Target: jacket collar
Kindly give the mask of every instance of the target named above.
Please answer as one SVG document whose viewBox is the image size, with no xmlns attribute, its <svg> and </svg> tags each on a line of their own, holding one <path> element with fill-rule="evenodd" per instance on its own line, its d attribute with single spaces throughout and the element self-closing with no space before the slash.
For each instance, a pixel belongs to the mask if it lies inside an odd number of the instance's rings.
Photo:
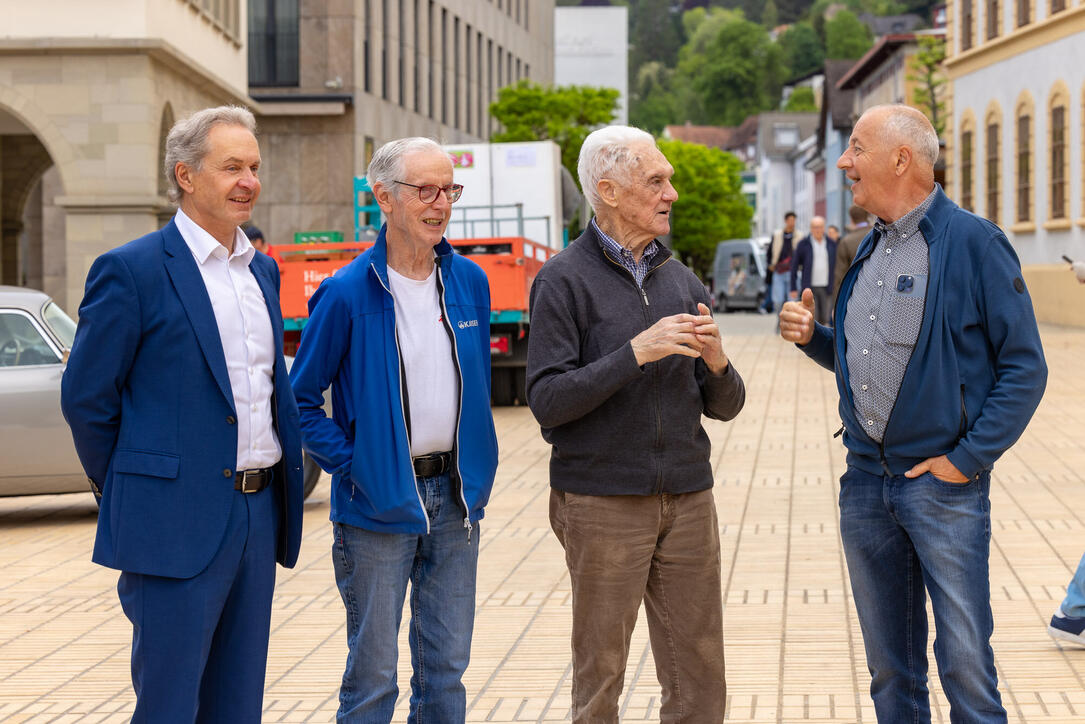
<svg viewBox="0 0 1085 724">
<path fill-rule="evenodd" d="M 386 288 L 390 288 L 387 271 L 387 241 L 386 237 L 387 227 L 386 223 L 381 227 L 374 245 L 370 251 L 370 265 Z M 437 263 L 441 268 L 442 275 L 446 277 L 452 273 L 451 259 L 455 253 L 454 249 L 444 236 L 434 248 Z"/>
<path fill-rule="evenodd" d="M 575 243 L 581 244 L 591 253 L 621 266 L 620 260 L 614 258 L 605 250 L 603 242 L 595 228 L 595 224 L 589 223 Z M 672 251 L 656 239 L 659 244 L 659 249 L 650 263 L 649 270 L 654 269 L 662 264 L 672 256 Z"/>
<path fill-rule="evenodd" d="M 926 214 L 919 224 L 920 229 L 929 246 L 940 240 L 944 235 L 944 231 L 949 222 L 951 211 L 957 208 L 956 204 L 946 196 L 940 184 L 935 183 L 935 197 Z"/>
</svg>

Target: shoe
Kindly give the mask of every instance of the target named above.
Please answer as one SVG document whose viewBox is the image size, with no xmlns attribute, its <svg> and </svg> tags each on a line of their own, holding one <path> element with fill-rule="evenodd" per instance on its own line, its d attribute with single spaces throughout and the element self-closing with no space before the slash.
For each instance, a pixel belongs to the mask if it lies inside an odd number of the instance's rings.
<svg viewBox="0 0 1085 724">
<path fill-rule="evenodd" d="M 1052 618 L 1048 627 L 1048 633 L 1056 639 L 1085 646 L 1085 617 L 1073 617 L 1063 614 L 1061 607 Z"/>
</svg>

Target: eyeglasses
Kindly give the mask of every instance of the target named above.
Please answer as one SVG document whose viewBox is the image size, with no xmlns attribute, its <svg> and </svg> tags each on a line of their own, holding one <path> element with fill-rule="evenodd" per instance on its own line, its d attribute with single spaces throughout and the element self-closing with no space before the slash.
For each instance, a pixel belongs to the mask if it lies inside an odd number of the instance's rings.
<svg viewBox="0 0 1085 724">
<path fill-rule="evenodd" d="M 432 184 L 422 185 L 421 186 L 399 181 L 393 181 L 395 183 L 417 189 L 419 200 L 423 203 L 429 204 L 435 202 L 440 192 L 444 192 L 449 203 L 454 203 L 461 197 L 463 186 L 459 184 L 452 184 L 441 187 Z"/>
</svg>

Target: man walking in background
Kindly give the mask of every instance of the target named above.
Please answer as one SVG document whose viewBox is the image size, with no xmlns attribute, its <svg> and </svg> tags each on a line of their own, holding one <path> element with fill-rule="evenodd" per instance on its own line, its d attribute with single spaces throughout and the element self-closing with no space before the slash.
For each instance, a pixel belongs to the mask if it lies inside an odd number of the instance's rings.
<svg viewBox="0 0 1085 724">
<path fill-rule="evenodd" d="M 810 233 L 798 243 L 791 268 L 791 296 L 796 299 L 799 291 L 810 287 L 813 293 L 816 319 L 823 324 L 829 324 L 832 312 L 832 301 L 833 267 L 836 250 L 836 243 L 825 236 L 825 218 L 815 215 L 810 222 Z"/>
</svg>

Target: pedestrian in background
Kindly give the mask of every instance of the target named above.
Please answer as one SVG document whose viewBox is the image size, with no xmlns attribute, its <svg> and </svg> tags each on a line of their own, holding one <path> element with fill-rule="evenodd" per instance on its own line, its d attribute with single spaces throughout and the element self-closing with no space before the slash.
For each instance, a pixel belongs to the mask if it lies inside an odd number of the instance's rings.
<svg viewBox="0 0 1085 724">
<path fill-rule="evenodd" d="M 833 303 L 834 307 L 844 275 L 850 267 L 860 244 L 870 231 L 869 216 L 868 212 L 857 205 L 853 204 L 849 209 L 849 217 L 851 221 L 851 226 L 847 234 L 843 236 L 837 245 L 833 276 Z"/>
<path fill-rule="evenodd" d="M 825 218 L 815 215 L 810 222 L 810 233 L 797 244 L 791 267 L 790 296 L 797 299 L 798 290 L 811 288 L 815 304 L 815 316 L 819 323 L 826 324 L 830 323 L 832 312 L 832 302 L 833 267 L 836 251 L 836 243 L 825 236 Z"/>
<path fill-rule="evenodd" d="M 926 598 L 929 594 L 936 628 L 935 657 L 953 722 L 1006 722 L 990 640 L 993 630 L 989 573 L 991 469 L 994 463 L 1021 435 L 1043 395 L 1047 371 L 1032 305 L 1013 249 L 999 227 L 956 206 L 933 180 L 939 150 L 938 136 L 923 113 L 903 105 L 872 107 L 861 116 L 837 165 L 851 181 L 855 203 L 880 218 L 842 281 L 832 328 L 814 322 L 812 293 L 804 289 L 802 302 L 788 302 L 780 314 L 781 335 L 836 375 L 848 465 L 839 485 L 841 535 L 871 676 L 871 694 L 879 722 L 929 722 Z"/>
<path fill-rule="evenodd" d="M 527 364 L 527 400 L 552 450 L 550 465 L 550 521 L 564 550 L 572 587 L 572 719 L 579 724 L 617 721 L 630 639 L 643 600 L 662 693 L 661 721 L 722 722 L 726 700 L 722 620 L 720 548 L 709 440 L 700 418 L 733 419 L 744 405 L 744 382 L 726 357 L 702 282 L 655 239 L 669 232 L 669 214 L 678 194 L 670 182 L 674 171 L 649 134 L 631 127 L 609 126 L 592 132 L 583 143 L 578 163 L 579 179 L 595 215 L 584 234 L 542 266 L 530 293 L 531 325 Z"/>
<path fill-rule="evenodd" d="M 784 217 L 784 226 L 773 233 L 768 255 L 768 270 L 772 273 L 771 290 L 770 296 L 774 310 L 778 312 L 789 297 L 792 290 L 790 270 L 794 252 L 796 215 L 794 211 L 787 211 Z"/>
<path fill-rule="evenodd" d="M 497 440 L 490 408 L 489 286 L 479 265 L 456 252 L 442 235 L 463 187 L 453 181 L 453 165 L 447 153 L 431 139 L 414 137 L 389 142 L 376 151 L 366 173 L 386 220 L 373 246 L 321 284 L 309 302 L 309 317 L 292 371 L 293 387 L 300 408 L 305 449 L 332 477 L 333 560 L 336 580 L 346 611 L 348 654 L 339 697 L 338 722 L 390 722 L 397 698 L 398 635 L 408 583 L 411 589 L 409 642 L 413 671 L 408 722 L 464 722 L 467 697 L 462 678 L 470 660 L 481 524 L 497 467 Z M 331 387 L 333 417 L 324 413 L 324 392 Z"/>
<path fill-rule="evenodd" d="M 165 143 L 165 167 L 170 199 L 180 204 L 174 217 L 164 228 L 101 255 L 90 268 L 75 339 L 62 383 L 62 408 L 100 508 L 93 561 L 121 571 L 117 589 L 123 610 L 133 625 L 131 672 L 136 695 L 133 722 L 259 722 L 261 717 L 276 561 L 291 568 L 298 557 L 302 525 L 302 459 L 297 411 L 284 360 L 278 272 L 273 261 L 255 251 L 238 225 L 248 221 L 261 189 L 258 173 L 261 159 L 253 114 L 238 106 L 202 110 L 172 126 Z"/>
</svg>

